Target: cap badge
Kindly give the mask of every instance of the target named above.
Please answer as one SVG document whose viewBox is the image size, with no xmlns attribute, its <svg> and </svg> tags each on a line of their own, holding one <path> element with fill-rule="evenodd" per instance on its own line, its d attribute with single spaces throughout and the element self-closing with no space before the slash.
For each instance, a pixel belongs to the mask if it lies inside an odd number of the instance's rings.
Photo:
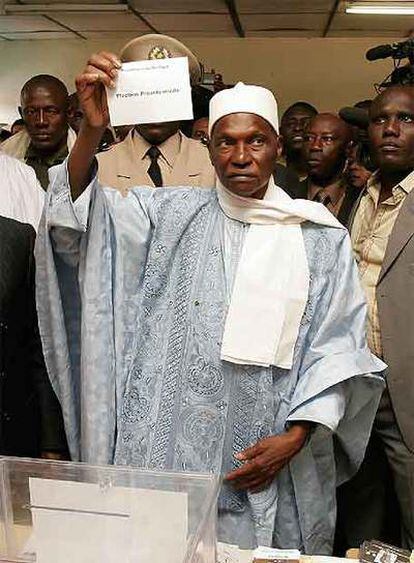
<svg viewBox="0 0 414 563">
<path fill-rule="evenodd" d="M 149 60 L 159 59 L 172 58 L 172 54 L 169 52 L 167 48 L 159 46 L 155 46 L 149 51 L 148 58 Z"/>
</svg>

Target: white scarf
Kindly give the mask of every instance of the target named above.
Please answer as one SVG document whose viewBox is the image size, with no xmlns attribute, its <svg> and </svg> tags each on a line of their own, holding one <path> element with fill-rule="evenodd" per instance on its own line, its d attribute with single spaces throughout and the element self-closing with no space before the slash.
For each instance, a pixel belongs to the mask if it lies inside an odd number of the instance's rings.
<svg viewBox="0 0 414 563">
<path fill-rule="evenodd" d="M 18 159 L 24 162 L 26 153 L 31 141 L 30 137 L 26 130 L 24 129 L 3 142 L 1 147 L 3 152 L 8 155 Z M 67 136 L 67 141 L 68 151 L 71 151 L 76 140 L 76 134 L 69 126 Z"/>
<path fill-rule="evenodd" d="M 335 228 L 344 228 L 332 214 L 321 204 L 305 200 L 294 200 L 275 184 L 271 176 L 264 199 L 260 200 L 238 196 L 229 191 L 218 181 L 217 188 L 219 203 L 225 215 L 232 219 L 251 224 L 245 240 L 237 270 L 224 330 L 221 353 L 221 358 L 233 363 L 266 366 L 274 365 L 286 369 L 292 368 L 294 348 L 308 297 L 309 283 L 309 270 L 300 223 L 308 221 Z"/>
</svg>

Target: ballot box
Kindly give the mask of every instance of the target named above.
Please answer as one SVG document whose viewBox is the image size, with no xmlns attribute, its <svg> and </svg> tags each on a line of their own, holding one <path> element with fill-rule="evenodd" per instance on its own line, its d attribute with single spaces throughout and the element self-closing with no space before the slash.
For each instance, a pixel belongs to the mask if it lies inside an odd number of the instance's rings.
<svg viewBox="0 0 414 563">
<path fill-rule="evenodd" d="M 92 466 L 87 464 L 0 457 L 0 562 L 80 563 L 216 563 L 216 504 L 220 484 L 218 477 L 204 474 L 151 471 L 119 466 Z"/>
</svg>

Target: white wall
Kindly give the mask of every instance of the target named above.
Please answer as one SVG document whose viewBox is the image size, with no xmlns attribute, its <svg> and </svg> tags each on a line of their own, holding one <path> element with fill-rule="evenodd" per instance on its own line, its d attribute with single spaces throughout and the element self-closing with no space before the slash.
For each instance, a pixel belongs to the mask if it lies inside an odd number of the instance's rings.
<svg viewBox="0 0 414 563">
<path fill-rule="evenodd" d="M 391 38 L 353 39 L 338 39 L 300 38 L 294 39 L 252 38 L 248 39 L 226 38 L 190 39 L 183 39 L 207 66 L 223 73 L 226 83 L 241 80 L 270 87 L 279 99 L 282 109 L 295 100 L 302 99 L 313 103 L 321 110 L 332 110 L 375 95 L 373 84 L 382 80 L 391 69 L 390 61 L 367 63 L 364 56 L 367 49 L 378 44 L 391 42 Z M 117 36 L 108 40 L 97 41 L 67 40 L 0 42 L 0 122 L 10 122 L 16 117 L 19 94 L 22 84 L 34 74 L 43 73 L 55 74 L 66 82 L 70 91 L 74 90 L 74 78 L 84 65 L 90 53 L 102 49 L 117 51 L 131 37 L 127 36 Z"/>
</svg>

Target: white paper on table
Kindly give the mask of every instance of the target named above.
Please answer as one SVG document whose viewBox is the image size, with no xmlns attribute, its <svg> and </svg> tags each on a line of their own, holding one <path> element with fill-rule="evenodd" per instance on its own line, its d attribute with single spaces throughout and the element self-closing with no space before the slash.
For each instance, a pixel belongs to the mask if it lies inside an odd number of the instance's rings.
<svg viewBox="0 0 414 563">
<path fill-rule="evenodd" d="M 253 552 L 253 558 L 258 560 L 262 559 L 287 560 L 292 561 L 296 560 L 299 561 L 301 555 L 299 550 L 295 549 L 283 549 L 273 548 L 266 546 L 258 546 Z"/>
<path fill-rule="evenodd" d="M 292 549 L 277 549 L 264 546 L 260 546 L 254 550 L 250 549 L 242 549 L 235 545 L 217 542 L 217 559 L 218 563 L 252 563 L 252 561 L 257 560 L 269 561 L 269 563 L 274 560 L 297 560 L 299 563 L 300 557 L 300 551 Z"/>
<path fill-rule="evenodd" d="M 235 545 L 218 542 L 217 545 L 217 563 L 251 563 L 253 559 L 253 550 L 249 550 L 247 549 L 243 550 Z"/>
<path fill-rule="evenodd" d="M 187 57 L 180 57 L 123 63 L 119 71 L 115 89 L 107 89 L 108 104 L 111 124 L 113 126 L 164 122 L 186 120 L 193 119 L 193 113 L 189 69 Z"/>
<path fill-rule="evenodd" d="M 167 560 L 176 563 L 180 563 L 184 557 L 187 541 L 187 493 L 116 487 L 108 487 L 103 489 L 97 484 L 30 478 L 30 491 L 33 521 L 34 543 L 37 563 L 117 563 L 121 561 L 127 563 L 139 563 L 149 554 L 152 563 L 163 563 Z"/>
</svg>

